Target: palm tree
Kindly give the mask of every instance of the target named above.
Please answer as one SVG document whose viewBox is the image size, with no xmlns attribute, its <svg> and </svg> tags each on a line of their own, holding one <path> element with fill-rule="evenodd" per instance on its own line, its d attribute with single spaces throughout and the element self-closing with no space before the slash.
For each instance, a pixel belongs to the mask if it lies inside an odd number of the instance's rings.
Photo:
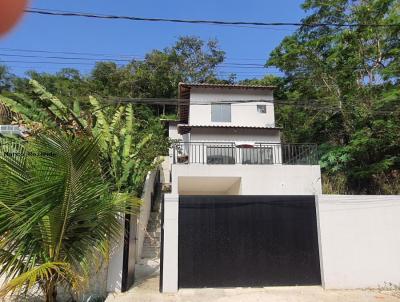
<svg viewBox="0 0 400 302">
<path fill-rule="evenodd" d="M 78 290 L 85 279 L 88 266 L 96 255 L 108 256 L 107 242 L 118 237 L 122 229 L 121 220 L 124 214 L 137 208 L 138 201 L 128 194 L 112 194 L 101 173 L 99 161 L 100 154 L 97 140 L 63 134 L 59 131 L 45 134 L 40 134 L 23 143 L 0 140 L 0 264 L 0 276 L 5 275 L 8 282 L 0 291 L 0 297 L 13 292 L 27 293 L 30 288 L 37 286 L 43 291 L 46 301 L 56 301 L 57 288 L 62 286 Z"/>
</svg>

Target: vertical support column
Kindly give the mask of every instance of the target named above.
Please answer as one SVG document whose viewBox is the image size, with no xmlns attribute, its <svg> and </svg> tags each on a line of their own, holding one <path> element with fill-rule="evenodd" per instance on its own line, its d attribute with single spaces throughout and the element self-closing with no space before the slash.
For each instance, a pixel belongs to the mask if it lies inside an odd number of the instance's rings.
<svg viewBox="0 0 400 302">
<path fill-rule="evenodd" d="M 122 290 L 123 261 L 124 247 L 124 238 L 125 232 L 121 230 L 120 236 L 117 240 L 110 242 L 110 251 L 108 267 L 107 284 L 107 292 L 121 292 Z M 125 221 L 123 216 L 120 217 L 120 222 L 122 226 L 122 230 L 124 230 Z"/>
<path fill-rule="evenodd" d="M 173 293 L 178 291 L 178 224 L 179 202 L 179 195 L 171 194 L 165 194 L 164 199 L 164 216 L 163 235 L 163 256 L 162 263 L 163 261 L 162 280 L 162 292 Z"/>
<path fill-rule="evenodd" d="M 320 264 L 321 280 L 321 284 L 324 289 L 326 288 L 325 283 L 325 277 L 323 263 L 323 255 L 321 231 L 321 226 L 320 209 L 319 202 L 322 195 L 315 195 L 315 204 L 316 214 L 317 224 L 318 240 L 319 256 Z"/>
</svg>

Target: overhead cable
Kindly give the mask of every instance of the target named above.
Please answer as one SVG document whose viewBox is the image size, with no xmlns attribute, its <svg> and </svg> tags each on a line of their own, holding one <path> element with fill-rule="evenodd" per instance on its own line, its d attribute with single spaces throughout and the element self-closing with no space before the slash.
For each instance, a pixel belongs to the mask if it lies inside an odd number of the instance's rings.
<svg viewBox="0 0 400 302">
<path fill-rule="evenodd" d="M 33 14 L 68 17 L 80 17 L 97 19 L 120 20 L 154 22 L 164 22 L 173 23 L 194 24 L 219 25 L 244 25 L 259 26 L 263 27 L 268 26 L 284 26 L 307 27 L 337 27 L 341 28 L 343 27 L 347 28 L 356 27 L 399 27 L 400 23 L 391 24 L 369 23 L 334 23 L 330 22 L 318 23 L 288 22 L 267 22 L 245 21 L 234 21 L 212 20 L 177 19 L 173 18 L 154 18 L 130 16 L 118 15 L 99 14 L 86 12 L 58 11 L 46 9 L 29 8 L 24 11 Z"/>
</svg>

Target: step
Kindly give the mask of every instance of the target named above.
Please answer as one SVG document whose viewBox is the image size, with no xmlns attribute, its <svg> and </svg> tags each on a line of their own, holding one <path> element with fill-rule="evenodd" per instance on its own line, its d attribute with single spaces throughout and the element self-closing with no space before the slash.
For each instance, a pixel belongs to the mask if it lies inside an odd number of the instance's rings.
<svg viewBox="0 0 400 302">
<path fill-rule="evenodd" d="M 143 258 L 147 255 L 152 255 L 156 254 L 156 255 L 160 253 L 160 250 L 158 249 L 149 249 L 143 248 L 142 253 L 142 258 Z"/>
<path fill-rule="evenodd" d="M 147 225 L 146 231 L 150 233 L 153 232 L 161 232 L 161 225 Z"/>
<path fill-rule="evenodd" d="M 161 236 L 161 229 L 154 231 L 146 231 L 148 232 L 144 235 L 147 237 L 152 237 L 150 238 L 159 237 Z"/>
<path fill-rule="evenodd" d="M 145 237 L 144 240 L 144 242 L 160 242 L 161 237 Z"/>
<path fill-rule="evenodd" d="M 143 246 L 150 247 L 160 247 L 160 241 L 149 241 L 151 240 L 143 242 Z"/>
<path fill-rule="evenodd" d="M 156 236 L 152 237 L 148 236 L 145 236 L 144 239 L 145 242 L 149 241 L 150 242 L 157 242 L 157 241 L 159 242 L 161 238 L 161 236 Z"/>
<path fill-rule="evenodd" d="M 143 243 L 143 246 L 154 247 L 160 247 L 160 241 L 158 240 L 156 241 L 152 241 L 148 240 L 147 242 L 146 239 Z"/>
<path fill-rule="evenodd" d="M 160 254 L 158 253 L 143 253 L 141 258 L 146 259 L 150 259 L 159 258 L 160 256 Z"/>
</svg>

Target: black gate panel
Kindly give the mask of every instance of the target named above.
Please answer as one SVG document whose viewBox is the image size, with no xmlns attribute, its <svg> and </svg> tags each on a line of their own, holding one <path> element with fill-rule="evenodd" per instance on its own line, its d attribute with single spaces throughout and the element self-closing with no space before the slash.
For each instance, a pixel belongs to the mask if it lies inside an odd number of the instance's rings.
<svg viewBox="0 0 400 302">
<path fill-rule="evenodd" d="M 319 285 L 321 284 L 315 204 L 315 196 L 180 196 L 179 205 L 179 288 L 259 286 Z"/>
</svg>

